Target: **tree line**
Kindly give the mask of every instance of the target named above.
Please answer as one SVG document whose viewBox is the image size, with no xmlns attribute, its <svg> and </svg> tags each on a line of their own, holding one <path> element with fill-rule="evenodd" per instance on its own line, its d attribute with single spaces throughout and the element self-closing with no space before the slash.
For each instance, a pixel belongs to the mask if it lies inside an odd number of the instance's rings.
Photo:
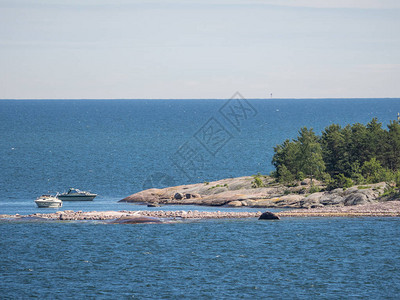
<svg viewBox="0 0 400 300">
<path fill-rule="evenodd" d="M 382 123 L 378 122 L 377 118 L 373 118 L 367 125 L 357 123 L 343 127 L 337 124 L 333 124 L 325 128 L 321 135 L 316 135 L 313 130 L 306 127 L 300 128 L 298 137 L 293 140 L 286 140 L 281 144 L 274 147 L 274 154 L 272 162 L 275 167 L 274 175 L 281 183 L 288 183 L 308 177 L 324 181 L 329 188 L 344 187 L 349 187 L 355 184 L 377 183 L 382 181 L 393 182 L 400 186 L 400 126 L 399 121 L 390 121 L 386 129 L 382 128 Z"/>
</svg>

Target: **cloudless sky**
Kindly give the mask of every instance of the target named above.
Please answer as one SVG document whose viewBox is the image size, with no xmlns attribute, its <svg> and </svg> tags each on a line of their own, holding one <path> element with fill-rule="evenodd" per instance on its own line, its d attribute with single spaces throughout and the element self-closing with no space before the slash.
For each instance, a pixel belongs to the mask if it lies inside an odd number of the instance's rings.
<svg viewBox="0 0 400 300">
<path fill-rule="evenodd" d="M 104 0 L 83 1 L 71 0 L 0 0 L 0 99 L 37 98 L 55 99 L 110 98 L 229 98 L 236 90 L 248 98 L 269 98 L 272 92 L 274 98 L 341 97 L 400 97 L 400 1 L 396 0 L 216 0 L 166 0 L 144 1 Z"/>
</svg>

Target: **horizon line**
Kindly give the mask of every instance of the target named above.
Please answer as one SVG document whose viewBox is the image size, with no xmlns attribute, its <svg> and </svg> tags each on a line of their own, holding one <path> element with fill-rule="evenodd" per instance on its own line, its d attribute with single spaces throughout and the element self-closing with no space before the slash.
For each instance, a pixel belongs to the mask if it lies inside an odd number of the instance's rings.
<svg viewBox="0 0 400 300">
<path fill-rule="evenodd" d="M 94 101 L 99 100 L 224 100 L 235 99 L 235 97 L 228 98 L 0 98 L 0 101 L 23 101 L 30 100 L 34 101 L 39 100 L 47 100 L 51 101 L 52 100 L 56 101 L 65 100 L 77 101 L 82 100 L 90 100 Z M 326 99 L 333 100 L 338 99 L 336 100 L 347 99 L 351 100 L 360 99 L 400 99 L 400 97 L 293 97 L 271 98 L 248 98 L 244 97 L 245 99 L 250 100 L 299 100 Z"/>
</svg>

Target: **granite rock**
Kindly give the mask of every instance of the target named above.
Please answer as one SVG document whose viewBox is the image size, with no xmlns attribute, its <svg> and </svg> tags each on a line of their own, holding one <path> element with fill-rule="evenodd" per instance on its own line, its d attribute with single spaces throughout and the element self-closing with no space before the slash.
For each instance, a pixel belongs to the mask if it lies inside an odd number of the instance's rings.
<svg viewBox="0 0 400 300">
<path fill-rule="evenodd" d="M 386 185 L 385 183 L 373 184 L 366 186 L 355 186 L 345 190 L 341 188 L 330 191 L 323 191 L 309 194 L 312 187 L 317 187 L 321 190 L 324 190 L 325 186 L 320 181 L 307 179 L 292 186 L 285 186 L 276 182 L 271 178 L 267 176 L 262 177 L 264 186 L 259 188 L 254 188 L 253 184 L 254 178 L 250 176 L 245 177 L 231 178 L 210 182 L 170 187 L 162 189 L 149 189 L 131 195 L 121 200 L 121 202 L 131 202 L 147 204 L 160 203 L 158 204 L 173 205 L 179 204 L 194 205 L 220 206 L 243 207 L 241 206 L 253 207 L 290 208 L 313 208 L 325 206 L 346 206 L 357 205 L 377 201 L 383 192 Z"/>
</svg>

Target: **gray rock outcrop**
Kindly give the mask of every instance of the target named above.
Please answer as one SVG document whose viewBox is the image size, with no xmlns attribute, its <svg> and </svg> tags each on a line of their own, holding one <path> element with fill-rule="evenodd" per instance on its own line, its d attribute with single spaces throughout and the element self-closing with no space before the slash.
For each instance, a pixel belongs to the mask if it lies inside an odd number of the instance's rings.
<svg viewBox="0 0 400 300">
<path fill-rule="evenodd" d="M 255 189 L 253 184 L 254 178 L 250 176 L 219 180 L 218 181 L 171 187 L 160 189 L 149 189 L 131 195 L 121 200 L 121 202 L 131 202 L 147 204 L 157 203 L 162 204 L 182 204 L 216 206 L 244 207 L 299 208 L 316 208 L 324 206 L 349 206 L 370 203 L 378 200 L 383 193 L 386 186 L 385 183 L 372 184 L 363 186 L 355 186 L 345 190 L 340 188 L 330 191 L 325 191 L 310 193 L 310 191 L 317 190 L 323 190 L 325 187 L 322 183 L 315 180 L 306 179 L 294 186 L 289 187 L 275 182 L 273 179 L 267 176 L 263 177 L 263 186 Z"/>
</svg>

